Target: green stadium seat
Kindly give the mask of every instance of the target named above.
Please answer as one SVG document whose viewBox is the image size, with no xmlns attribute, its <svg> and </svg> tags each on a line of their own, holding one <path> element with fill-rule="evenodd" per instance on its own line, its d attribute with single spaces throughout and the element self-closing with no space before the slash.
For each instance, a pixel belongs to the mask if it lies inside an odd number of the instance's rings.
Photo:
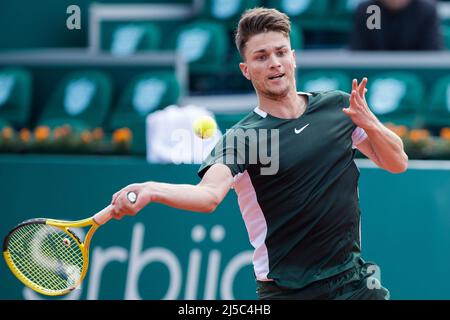
<svg viewBox="0 0 450 320">
<path fill-rule="evenodd" d="M 329 0 L 267 0 L 267 7 L 275 8 L 287 14 L 291 18 L 292 22 L 298 23 L 303 29 L 323 30 L 329 19 L 327 9 L 329 5 Z"/>
<path fill-rule="evenodd" d="M 72 125 L 74 130 L 82 130 L 100 127 L 104 124 L 105 118 L 110 108 L 112 89 L 111 79 L 105 74 L 99 71 L 87 71 L 76 71 L 65 76 L 61 81 L 45 106 L 38 121 L 38 125 L 46 125 L 52 128 L 66 124 Z"/>
<path fill-rule="evenodd" d="M 351 88 L 351 81 L 350 77 L 346 74 L 342 72 L 338 71 L 316 71 L 310 72 L 303 74 L 301 71 L 297 73 L 299 80 L 297 80 L 297 86 L 299 90 L 307 92 L 316 91 L 343 90 L 341 91 L 350 92 Z"/>
<path fill-rule="evenodd" d="M 365 0 L 336 0 L 332 18 L 331 23 L 333 30 L 340 31 L 347 31 L 351 30 L 353 23 L 353 15 L 357 7 L 360 3 Z"/>
<path fill-rule="evenodd" d="M 116 129 L 126 127 L 130 129 L 133 134 L 132 153 L 137 154 L 145 154 L 146 149 L 145 136 L 145 120 L 148 114 L 154 111 L 165 107 L 172 104 L 177 104 L 180 96 L 180 86 L 174 74 L 169 72 L 145 72 L 135 77 L 124 90 L 120 97 L 117 105 L 112 113 L 108 123 L 108 130 L 112 131 Z"/>
<path fill-rule="evenodd" d="M 420 117 L 424 93 L 424 87 L 419 77 L 414 74 L 406 72 L 387 72 L 376 74 L 370 78 L 367 87 L 368 91 L 366 95 L 366 99 L 370 108 L 379 119 L 383 122 L 392 122 L 401 125 L 406 125 L 410 127 L 415 127 L 420 126 Z"/>
<path fill-rule="evenodd" d="M 30 117 L 32 93 L 32 80 L 31 75 L 27 70 L 20 68 L 6 68 L 1 70 L 0 71 L 0 118 L 16 127 L 25 127 L 29 125 L 28 122 Z"/>
<path fill-rule="evenodd" d="M 262 0 L 208 0 L 205 1 L 202 9 L 199 15 L 207 19 L 212 19 L 226 24 L 227 28 L 235 28 L 238 21 L 242 13 L 247 9 L 262 6 Z"/>
<path fill-rule="evenodd" d="M 442 34 L 444 42 L 444 47 L 448 50 L 450 50 L 450 25 L 446 24 L 442 24 L 441 27 Z"/>
<path fill-rule="evenodd" d="M 11 124 L 9 122 L 2 118 L 0 118 L 0 132 L 3 128 L 7 127 L 11 127 Z"/>
<path fill-rule="evenodd" d="M 215 74 L 221 71 L 225 62 L 228 51 L 229 44 L 225 27 L 219 23 L 211 21 L 202 20 L 197 22 L 193 22 L 178 29 L 172 42 L 176 51 L 182 55 L 189 64 L 189 70 L 191 74 Z"/>
<path fill-rule="evenodd" d="M 114 55 L 118 55 L 123 56 L 138 53 L 136 52 L 150 51 L 159 49 L 162 35 L 158 26 L 151 23 L 128 23 L 126 24 L 118 25 L 115 29 L 111 36 L 110 45 L 110 52 Z"/>
<path fill-rule="evenodd" d="M 290 36 L 291 44 L 291 48 L 295 50 L 302 50 L 304 47 L 304 36 L 302 28 L 296 23 L 291 23 L 291 32 Z"/>
<path fill-rule="evenodd" d="M 450 127 L 450 76 L 446 76 L 439 79 L 431 90 L 430 102 L 427 107 L 424 111 L 423 115 L 424 119 L 424 126 L 433 129 L 438 129 L 444 127 Z"/>
</svg>

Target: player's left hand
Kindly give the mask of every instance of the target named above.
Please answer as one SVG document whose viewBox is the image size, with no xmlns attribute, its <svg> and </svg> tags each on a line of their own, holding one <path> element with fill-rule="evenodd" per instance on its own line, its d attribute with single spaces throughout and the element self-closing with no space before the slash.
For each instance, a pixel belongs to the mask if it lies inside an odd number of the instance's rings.
<svg viewBox="0 0 450 320">
<path fill-rule="evenodd" d="M 366 85 L 368 80 L 365 76 L 362 80 L 360 84 L 358 84 L 357 80 L 353 78 L 352 85 L 352 91 L 349 100 L 350 105 L 346 108 L 343 108 L 343 112 L 350 117 L 354 124 L 361 128 L 365 129 L 369 129 L 376 125 L 378 121 L 376 117 L 369 108 L 365 98 L 365 93 L 367 92 Z"/>
</svg>

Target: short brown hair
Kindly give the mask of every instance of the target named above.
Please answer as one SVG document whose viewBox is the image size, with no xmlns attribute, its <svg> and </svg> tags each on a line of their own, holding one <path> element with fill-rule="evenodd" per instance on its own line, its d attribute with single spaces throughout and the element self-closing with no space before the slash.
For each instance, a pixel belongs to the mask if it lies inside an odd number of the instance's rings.
<svg viewBox="0 0 450 320">
<path fill-rule="evenodd" d="M 244 50 L 246 44 L 252 36 L 271 31 L 280 32 L 289 38 L 291 29 L 291 24 L 288 16 L 285 14 L 275 9 L 259 7 L 260 8 L 247 9 L 240 18 L 235 36 L 235 44 L 242 58 L 244 59 Z"/>
</svg>

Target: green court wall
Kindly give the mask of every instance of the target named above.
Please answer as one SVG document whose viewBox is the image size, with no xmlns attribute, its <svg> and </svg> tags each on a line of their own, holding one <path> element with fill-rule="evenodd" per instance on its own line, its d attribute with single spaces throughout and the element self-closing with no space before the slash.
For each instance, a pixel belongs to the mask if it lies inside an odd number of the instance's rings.
<svg viewBox="0 0 450 320">
<path fill-rule="evenodd" d="M 69 299 L 256 299 L 255 286 L 251 264 L 252 251 L 236 200 L 235 191 L 231 191 L 213 214 L 191 213 L 152 203 L 134 217 L 126 217 L 120 221 L 114 220 L 98 230 L 92 242 L 90 269 L 83 286 L 64 298 Z M 392 299 L 450 299 L 450 281 L 447 276 L 450 265 L 450 169 L 428 168 L 424 169 L 412 168 L 400 175 L 393 175 L 378 169 L 361 166 L 359 191 L 361 204 L 363 257 L 380 265 L 382 282 L 390 291 Z M 91 215 L 108 204 L 113 193 L 130 183 L 151 180 L 175 183 L 197 183 L 199 179 L 196 175 L 197 165 L 165 165 L 147 164 L 143 158 L 111 157 L 85 157 L 41 155 L 2 155 L 0 159 L 0 213 L 2 217 L 0 236 L 4 237 L 11 228 L 22 220 L 37 217 L 47 217 L 63 219 L 80 219 Z M 49 299 L 25 288 L 8 270 L 5 261 L 0 261 L 0 299 Z"/>
</svg>

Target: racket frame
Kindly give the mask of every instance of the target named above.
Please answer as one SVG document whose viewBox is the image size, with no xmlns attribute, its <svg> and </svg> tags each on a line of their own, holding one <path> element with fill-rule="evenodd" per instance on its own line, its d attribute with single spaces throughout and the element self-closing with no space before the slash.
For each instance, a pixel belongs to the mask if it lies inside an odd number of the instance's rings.
<svg viewBox="0 0 450 320">
<path fill-rule="evenodd" d="M 24 284 L 34 290 L 42 294 L 50 296 L 55 296 L 64 295 L 74 290 L 80 285 L 87 273 L 89 262 L 89 246 L 93 235 L 100 225 L 92 217 L 84 219 L 75 221 L 56 220 L 54 219 L 38 218 L 27 220 L 21 223 L 12 229 L 5 238 L 3 245 L 3 256 L 8 266 L 14 275 Z M 76 283 L 67 289 L 61 290 L 50 290 L 38 285 L 31 281 L 17 268 L 12 259 L 8 248 L 8 244 L 11 237 L 16 230 L 30 224 L 44 224 L 55 227 L 63 231 L 70 236 L 72 240 L 76 242 L 82 252 L 83 262 L 82 271 L 80 277 Z M 79 238 L 70 228 L 78 228 L 87 227 L 91 226 L 82 242 Z"/>
<path fill-rule="evenodd" d="M 3 256 L 9 268 L 18 279 L 28 287 L 42 294 L 52 296 L 59 296 L 69 293 L 78 287 L 84 279 L 88 270 L 89 260 L 89 248 L 92 237 L 96 230 L 102 225 L 108 222 L 113 216 L 112 215 L 114 208 L 111 204 L 97 213 L 93 216 L 85 219 L 73 221 L 49 219 L 45 218 L 38 218 L 27 220 L 19 224 L 11 230 L 5 238 L 3 244 Z M 83 262 L 82 271 L 80 277 L 76 283 L 67 289 L 61 290 L 50 290 L 38 285 L 31 281 L 16 267 L 11 258 L 11 255 L 8 248 L 9 241 L 12 235 L 17 229 L 30 224 L 44 224 L 58 228 L 65 232 L 68 235 L 76 242 L 82 252 Z M 70 228 L 78 228 L 87 227 L 90 226 L 83 242 L 79 238 Z M 133 204 L 136 203 L 138 195 L 133 191 L 129 191 L 126 196 L 129 201 Z"/>
</svg>

